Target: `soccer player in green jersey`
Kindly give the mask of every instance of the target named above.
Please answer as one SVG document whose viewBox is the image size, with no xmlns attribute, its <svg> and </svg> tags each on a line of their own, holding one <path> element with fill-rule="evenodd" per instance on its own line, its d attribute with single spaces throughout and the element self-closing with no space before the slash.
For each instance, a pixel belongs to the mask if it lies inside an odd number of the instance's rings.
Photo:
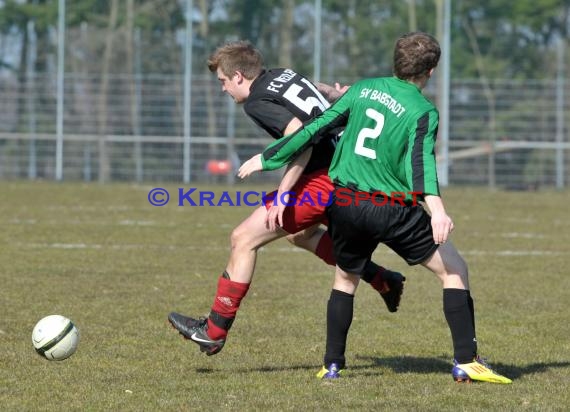
<svg viewBox="0 0 570 412">
<path fill-rule="evenodd" d="M 294 134 L 285 137 L 242 165 L 238 174 L 243 178 L 255 171 L 276 169 L 286 164 L 312 145 L 331 128 L 346 126 L 336 150 L 328 173 L 335 185 L 332 201 L 327 210 L 337 263 L 336 275 L 328 306 L 327 319 L 327 343 L 323 369 L 316 375 L 320 378 L 337 378 L 345 366 L 345 350 L 348 331 L 352 320 L 353 298 L 361 272 L 379 243 L 384 243 L 411 265 L 420 264 L 435 273 L 443 285 L 443 310 L 451 332 L 454 353 L 453 378 L 457 381 L 477 380 L 498 383 L 512 383 L 509 379 L 493 371 L 477 354 L 473 300 L 469 290 L 467 265 L 448 238 L 454 224 L 446 212 L 440 194 L 436 170 L 435 143 L 438 126 L 438 110 L 421 92 L 439 62 L 440 50 L 438 41 L 428 34 L 415 31 L 397 39 L 394 52 L 394 76 L 361 80 L 354 84 L 334 105 Z M 417 201 L 424 201 L 429 213 Z"/>
</svg>

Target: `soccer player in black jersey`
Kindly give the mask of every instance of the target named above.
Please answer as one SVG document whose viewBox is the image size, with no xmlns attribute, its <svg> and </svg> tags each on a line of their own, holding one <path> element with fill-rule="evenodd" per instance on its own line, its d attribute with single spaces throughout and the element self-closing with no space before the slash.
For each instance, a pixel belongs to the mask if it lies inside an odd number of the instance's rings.
<svg viewBox="0 0 570 412">
<path fill-rule="evenodd" d="M 327 174 L 334 151 L 334 145 L 340 128 L 328 132 L 331 136 L 309 150 L 288 166 L 277 191 L 267 196 L 264 206 L 257 209 L 231 232 L 231 251 L 228 264 L 219 280 L 215 299 L 207 319 L 196 319 L 174 312 L 168 315 L 169 321 L 182 335 L 198 344 L 201 350 L 209 355 L 217 354 L 223 347 L 242 300 L 248 291 L 254 272 L 258 248 L 285 235 L 290 242 L 315 254 L 330 265 L 336 265 L 330 236 L 319 224 L 326 224 L 325 207 L 334 188 Z M 224 91 L 238 103 L 243 104 L 244 111 L 252 120 L 276 139 L 293 132 L 329 107 L 329 103 L 311 82 L 291 69 L 264 69 L 261 53 L 247 41 L 237 41 L 221 47 L 215 51 L 208 61 L 209 70 L 216 73 Z M 399 273 L 388 270 L 370 261 L 363 269 L 362 278 L 381 294 L 390 312 L 395 312 L 399 304 L 405 278 Z M 284 210 L 284 204 L 294 204 Z M 278 226 L 276 216 L 282 216 Z M 299 198 L 313 200 L 301 202 Z"/>
<path fill-rule="evenodd" d="M 238 173 L 242 178 L 255 171 L 276 169 L 283 166 L 326 136 L 328 130 L 346 126 L 329 169 L 329 175 L 337 187 L 327 210 L 329 227 L 338 263 L 328 311 L 327 344 L 323 367 L 317 376 L 321 378 L 338 378 L 344 366 L 347 334 L 352 320 L 353 298 L 362 268 L 369 260 L 379 243 L 384 243 L 411 265 L 420 264 L 436 274 L 443 287 L 443 309 L 451 334 L 455 359 L 451 374 L 456 381 L 481 381 L 508 384 L 511 380 L 493 371 L 477 354 L 473 300 L 470 293 L 467 264 L 448 238 L 454 224 L 447 214 L 440 194 L 436 168 L 435 145 L 439 118 L 437 109 L 422 93 L 440 58 L 440 48 L 437 40 L 428 34 L 419 32 L 406 34 L 397 40 L 394 51 L 394 76 L 365 79 L 356 83 L 329 109 L 292 135 L 283 137 L 279 144 L 272 144 L 263 153 L 245 162 Z M 385 200 L 394 193 L 402 195 L 397 202 Z M 416 198 L 424 201 L 430 213 L 417 203 Z M 333 295 L 337 297 L 336 303 L 331 302 Z"/>
</svg>

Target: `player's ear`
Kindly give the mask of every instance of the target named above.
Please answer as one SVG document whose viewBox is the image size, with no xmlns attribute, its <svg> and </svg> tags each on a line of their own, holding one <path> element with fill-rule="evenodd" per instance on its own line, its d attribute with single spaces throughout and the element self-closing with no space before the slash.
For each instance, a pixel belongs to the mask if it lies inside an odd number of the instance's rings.
<svg viewBox="0 0 570 412">
<path fill-rule="evenodd" d="M 239 71 L 235 71 L 234 74 L 235 79 L 236 77 L 236 81 L 239 85 L 240 84 L 243 82 L 244 78 L 243 73 Z"/>
</svg>

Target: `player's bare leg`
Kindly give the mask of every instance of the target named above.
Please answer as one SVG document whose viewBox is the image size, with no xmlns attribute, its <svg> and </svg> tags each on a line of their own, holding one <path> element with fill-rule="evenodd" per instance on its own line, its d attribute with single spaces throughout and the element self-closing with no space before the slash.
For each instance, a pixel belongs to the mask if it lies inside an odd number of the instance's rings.
<svg viewBox="0 0 570 412">
<path fill-rule="evenodd" d="M 259 248 L 275 240 L 286 236 L 288 233 L 281 229 L 274 231 L 269 230 L 265 223 L 265 219 L 266 211 L 265 207 L 258 208 L 236 228 L 232 232 L 230 237 L 231 249 L 229 260 L 226 267 L 226 273 L 230 274 L 231 279 L 236 282 L 245 283 L 250 283 L 254 274 L 257 256 L 257 252 Z"/>
<path fill-rule="evenodd" d="M 293 245 L 302 248 L 312 253 L 316 254 L 317 248 L 322 237 L 327 231 L 317 224 L 293 234 L 287 234 L 286 239 Z"/>
<path fill-rule="evenodd" d="M 219 278 L 214 302 L 207 318 L 196 319 L 174 312 L 169 315 L 169 321 L 185 338 L 190 339 L 200 346 L 200 350 L 208 355 L 213 355 L 221 351 L 225 343 L 228 332 L 232 325 L 242 300 L 247 294 L 255 268 L 258 249 L 264 245 L 288 234 L 280 228 L 275 231 L 270 231 L 265 222 L 266 209 L 261 207 L 256 210 L 237 227 L 231 232 L 231 250 L 229 260 L 223 275 Z"/>
<path fill-rule="evenodd" d="M 421 264 L 434 273 L 440 280 L 444 289 L 458 289 L 469 290 L 468 270 L 466 262 L 459 254 L 451 242 L 449 241 L 438 247 L 435 253 L 426 261 Z"/>
</svg>

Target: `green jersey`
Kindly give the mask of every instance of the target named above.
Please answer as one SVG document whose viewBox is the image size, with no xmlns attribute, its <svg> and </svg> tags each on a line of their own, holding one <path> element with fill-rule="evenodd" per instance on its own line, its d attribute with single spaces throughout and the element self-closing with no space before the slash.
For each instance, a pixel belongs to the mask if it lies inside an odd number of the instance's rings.
<svg viewBox="0 0 570 412">
<path fill-rule="evenodd" d="M 264 171 L 282 167 L 323 136 L 328 136 L 328 131 L 345 125 L 345 129 L 337 145 L 329 171 L 330 180 L 340 185 L 367 192 L 381 191 L 389 196 L 396 192 L 405 192 L 407 201 L 415 198 L 412 192 L 422 197 L 426 195 L 439 195 L 435 156 L 435 143 L 438 125 L 438 111 L 415 84 L 391 77 L 362 80 L 353 85 L 334 105 L 297 132 L 283 138 L 266 148 L 261 158 Z"/>
</svg>

